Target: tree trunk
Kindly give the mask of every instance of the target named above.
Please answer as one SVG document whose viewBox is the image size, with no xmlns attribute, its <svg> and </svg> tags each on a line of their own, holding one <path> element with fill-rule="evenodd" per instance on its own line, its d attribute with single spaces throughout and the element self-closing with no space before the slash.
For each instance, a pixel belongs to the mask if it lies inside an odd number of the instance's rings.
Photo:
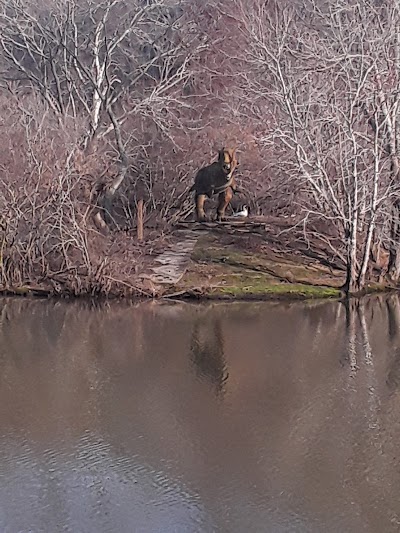
<svg viewBox="0 0 400 533">
<path fill-rule="evenodd" d="M 348 233 L 347 243 L 346 272 L 346 279 L 343 289 L 348 293 L 353 293 L 358 290 L 357 281 L 357 216 L 358 215 L 354 214 L 354 218 L 352 222 L 351 229 Z"/>
<path fill-rule="evenodd" d="M 95 218 L 95 222 L 98 227 L 100 226 L 105 232 L 107 223 L 113 221 L 113 204 L 115 195 L 124 180 L 128 170 L 128 159 L 122 140 L 120 126 L 110 105 L 107 110 L 112 123 L 113 124 L 117 147 L 120 156 L 119 167 L 119 172 L 112 182 L 109 187 L 107 187 L 99 201 L 100 210 L 97 211 Z"/>
<path fill-rule="evenodd" d="M 389 253 L 389 264 L 388 271 L 390 279 L 397 284 L 400 276 L 400 201 L 398 198 L 393 204 L 392 208 L 391 217 L 390 237 L 391 241 Z"/>
<path fill-rule="evenodd" d="M 346 293 L 354 293 L 358 291 L 356 261 L 352 252 L 348 256 L 346 271 L 346 279 L 344 287 L 343 287 Z"/>
<path fill-rule="evenodd" d="M 380 155 L 379 144 L 379 132 L 377 128 L 374 129 L 374 169 L 373 190 L 370 207 L 371 210 L 367 233 L 364 245 L 363 257 L 357 283 L 359 291 L 363 289 L 365 285 L 368 266 L 370 262 L 371 250 L 372 243 L 375 227 L 377 202 L 379 178 L 380 176 L 380 171 L 379 164 L 380 160 L 379 153 Z M 377 125 L 378 119 L 377 114 L 375 113 L 374 120 Z"/>
<path fill-rule="evenodd" d="M 142 241 L 143 239 L 143 199 L 138 200 L 137 209 L 137 235 L 138 241 Z"/>
<path fill-rule="evenodd" d="M 366 279 L 366 275 L 368 266 L 370 260 L 372 239 L 375 225 L 374 220 L 374 215 L 372 215 L 368 228 L 367 233 L 367 237 L 364 246 L 364 250 L 361 268 L 357 281 L 357 290 L 360 291 L 364 289 Z"/>
<path fill-rule="evenodd" d="M 392 119 L 385 97 L 380 76 L 378 73 L 376 79 L 378 87 L 378 95 L 386 122 L 386 126 L 388 131 L 388 150 L 391 162 L 391 171 L 393 183 L 397 180 L 400 174 L 400 164 L 397 152 L 396 140 L 398 133 L 398 125 L 395 117 Z M 389 262 L 388 273 L 391 280 L 397 284 L 400 276 L 400 245 L 399 241 L 400 233 L 400 199 L 396 198 L 393 202 L 391 209 L 391 217 L 390 238 L 391 240 L 389 254 Z M 396 44 L 396 64 L 400 65 L 399 43 Z"/>
</svg>

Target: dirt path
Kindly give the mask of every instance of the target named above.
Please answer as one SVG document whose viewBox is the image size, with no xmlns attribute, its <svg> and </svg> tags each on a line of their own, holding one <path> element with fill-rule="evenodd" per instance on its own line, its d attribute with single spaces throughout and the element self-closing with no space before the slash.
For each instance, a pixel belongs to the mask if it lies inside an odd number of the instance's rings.
<svg viewBox="0 0 400 533">
<path fill-rule="evenodd" d="M 146 277 L 156 284 L 175 284 L 179 282 L 185 273 L 187 267 L 190 262 L 191 255 L 196 244 L 199 238 L 204 232 L 189 230 L 180 230 L 175 232 L 175 235 L 179 236 L 179 241 L 173 244 L 153 261 L 159 265 L 150 267 L 150 274 Z"/>
</svg>

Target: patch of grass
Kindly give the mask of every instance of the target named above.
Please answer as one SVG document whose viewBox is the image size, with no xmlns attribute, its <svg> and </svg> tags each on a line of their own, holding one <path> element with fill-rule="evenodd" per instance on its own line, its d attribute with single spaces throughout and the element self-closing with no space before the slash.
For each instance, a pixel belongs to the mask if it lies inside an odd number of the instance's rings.
<svg viewBox="0 0 400 533">
<path fill-rule="evenodd" d="M 330 279 L 326 272 L 320 271 L 314 267 L 303 265 L 286 258 L 281 262 L 253 252 L 247 253 L 236 248 L 233 243 L 227 246 L 220 244 L 217 236 L 208 234 L 201 237 L 192 253 L 192 262 L 183 278 L 174 290 L 202 297 L 217 299 L 310 299 L 337 298 L 341 297 L 341 293 L 334 283 L 328 287 Z"/>
<path fill-rule="evenodd" d="M 285 284 L 274 284 L 260 282 L 255 284 L 244 284 L 240 283 L 234 286 L 216 287 L 211 289 L 211 294 L 225 296 L 230 296 L 235 298 L 258 297 L 294 298 L 298 299 L 333 298 L 339 298 L 341 295 L 340 290 L 335 288 L 291 283 Z"/>
</svg>

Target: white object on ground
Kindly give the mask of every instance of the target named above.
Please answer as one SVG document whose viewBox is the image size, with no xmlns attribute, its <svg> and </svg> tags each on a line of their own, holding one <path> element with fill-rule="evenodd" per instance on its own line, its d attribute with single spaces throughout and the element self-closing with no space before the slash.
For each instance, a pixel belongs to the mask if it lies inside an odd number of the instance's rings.
<svg viewBox="0 0 400 533">
<path fill-rule="evenodd" d="M 248 209 L 247 205 L 244 205 L 241 210 L 233 214 L 233 217 L 247 217 L 248 215 Z"/>
</svg>

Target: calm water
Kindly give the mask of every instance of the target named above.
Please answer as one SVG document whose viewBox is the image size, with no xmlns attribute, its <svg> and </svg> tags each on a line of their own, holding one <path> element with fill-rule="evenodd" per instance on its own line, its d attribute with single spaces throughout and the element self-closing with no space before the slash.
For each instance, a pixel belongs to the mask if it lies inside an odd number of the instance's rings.
<svg viewBox="0 0 400 533">
<path fill-rule="evenodd" d="M 321 304 L 253 303 L 201 305 L 145 303 L 131 307 L 120 303 L 97 307 L 90 304 L 0 299 L 0 533 L 70 531 L 76 533 L 263 532 L 387 532 L 400 530 L 400 302 L 396 296 L 371 298 L 348 308 L 335 301 Z"/>
</svg>

